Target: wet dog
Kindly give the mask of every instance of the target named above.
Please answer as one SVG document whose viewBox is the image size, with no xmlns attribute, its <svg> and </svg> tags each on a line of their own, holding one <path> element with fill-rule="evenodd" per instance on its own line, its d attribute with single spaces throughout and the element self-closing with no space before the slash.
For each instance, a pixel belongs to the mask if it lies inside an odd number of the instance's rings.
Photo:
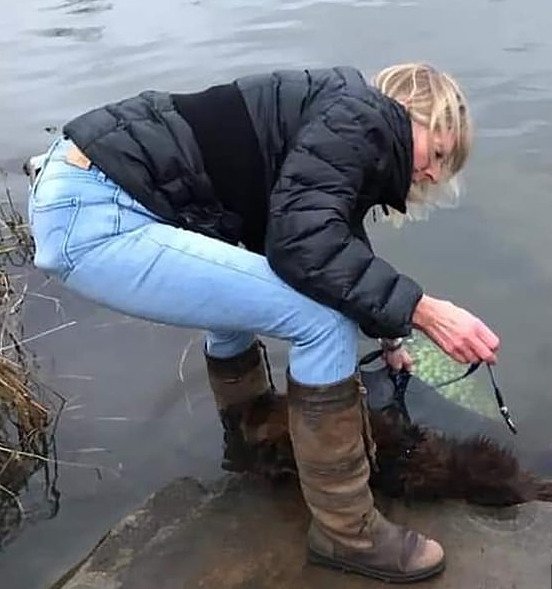
<svg viewBox="0 0 552 589">
<path fill-rule="evenodd" d="M 374 411 L 370 414 L 372 434 L 377 446 L 377 467 L 371 476 L 371 484 L 387 495 L 397 497 L 402 496 L 409 500 L 463 499 L 468 502 L 483 505 L 506 506 L 534 500 L 552 501 L 552 481 L 544 480 L 521 467 L 519 460 L 511 451 L 485 435 L 479 435 L 466 440 L 458 440 L 424 427 L 405 423 L 397 410 Z"/>
<path fill-rule="evenodd" d="M 377 448 L 377 458 L 372 470 L 370 484 L 385 495 L 413 500 L 457 499 L 480 505 L 507 506 L 534 500 L 552 501 L 552 482 L 533 473 L 547 470 L 552 457 L 532 450 L 517 456 L 505 437 L 509 434 L 501 423 L 474 413 L 446 399 L 434 389 L 412 377 L 408 398 L 416 401 L 408 406 L 409 420 L 393 401 L 393 382 L 389 379 L 387 369 L 362 373 L 362 382 L 367 392 L 362 401 L 369 414 L 372 436 Z M 268 420 L 272 431 L 278 432 L 278 436 L 258 441 L 248 469 L 276 479 L 296 473 L 291 445 L 287 431 L 287 414 L 285 397 L 281 397 L 281 409 L 266 416 L 262 409 L 251 417 L 253 423 Z"/>
</svg>

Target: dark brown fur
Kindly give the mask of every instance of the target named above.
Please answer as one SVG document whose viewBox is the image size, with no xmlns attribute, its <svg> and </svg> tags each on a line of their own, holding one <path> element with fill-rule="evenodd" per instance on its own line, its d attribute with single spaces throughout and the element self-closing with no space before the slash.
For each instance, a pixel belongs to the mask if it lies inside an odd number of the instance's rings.
<svg viewBox="0 0 552 589">
<path fill-rule="evenodd" d="M 373 471 L 370 484 L 389 496 L 404 497 L 408 500 L 421 500 L 458 499 L 481 505 L 506 506 L 534 500 L 552 501 L 552 481 L 547 481 L 521 469 L 518 461 L 512 453 L 487 437 L 481 436 L 465 441 L 459 441 L 431 430 L 406 423 L 398 411 L 388 410 L 384 412 L 371 410 L 370 417 L 373 437 L 376 443 L 378 469 Z M 287 426 L 287 410 L 285 398 L 281 398 L 276 409 L 271 408 L 269 435 L 263 440 L 255 439 L 256 457 L 250 469 L 275 479 L 296 471 Z M 251 426 L 257 419 L 250 416 Z"/>
<path fill-rule="evenodd" d="M 371 411 L 372 432 L 378 448 L 378 460 L 379 472 L 372 474 L 372 484 L 386 494 L 413 499 L 434 500 L 447 498 L 462 499 L 468 502 L 483 505 L 507 506 L 534 500 L 552 501 L 552 481 L 545 481 L 529 472 L 522 470 L 517 459 L 510 451 L 501 447 L 491 439 L 481 436 L 465 441 L 459 441 L 433 431 L 404 423 L 401 417 L 392 413 Z"/>
</svg>

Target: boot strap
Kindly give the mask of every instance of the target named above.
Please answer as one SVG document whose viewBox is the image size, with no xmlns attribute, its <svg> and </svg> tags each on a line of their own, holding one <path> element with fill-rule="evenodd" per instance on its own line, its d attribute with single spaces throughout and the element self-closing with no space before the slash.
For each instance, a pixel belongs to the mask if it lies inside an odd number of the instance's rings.
<svg viewBox="0 0 552 589">
<path fill-rule="evenodd" d="M 363 428 L 362 435 L 366 452 L 373 472 L 379 472 L 379 467 L 377 461 L 377 446 L 372 434 L 372 430 L 369 416 L 369 412 L 367 402 L 367 392 L 359 376 L 357 379 L 360 395 L 359 396 L 360 409 L 362 416 Z"/>
</svg>

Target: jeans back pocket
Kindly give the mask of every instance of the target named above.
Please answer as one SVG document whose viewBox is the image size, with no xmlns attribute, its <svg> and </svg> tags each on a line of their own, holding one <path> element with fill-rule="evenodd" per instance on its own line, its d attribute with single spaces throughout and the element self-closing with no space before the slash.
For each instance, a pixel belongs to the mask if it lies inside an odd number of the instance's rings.
<svg viewBox="0 0 552 589">
<path fill-rule="evenodd" d="M 77 217 L 80 204 L 78 198 L 74 197 L 64 202 L 59 201 L 54 205 L 38 207 L 30 205 L 32 222 L 31 228 L 36 248 L 34 260 L 35 266 L 47 272 L 62 276 L 69 272 L 72 268 L 72 262 L 67 251 L 67 244 Z"/>
</svg>

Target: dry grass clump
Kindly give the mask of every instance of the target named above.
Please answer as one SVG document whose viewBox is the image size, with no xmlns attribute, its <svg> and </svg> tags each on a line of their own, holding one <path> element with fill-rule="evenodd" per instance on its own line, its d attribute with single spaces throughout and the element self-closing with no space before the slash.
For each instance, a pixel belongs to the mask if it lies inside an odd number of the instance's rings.
<svg viewBox="0 0 552 589">
<path fill-rule="evenodd" d="M 34 378 L 35 369 L 33 356 L 25 347 L 23 335 L 22 312 L 27 286 L 21 268 L 29 262 L 33 253 L 33 241 L 22 216 L 16 209 L 13 203 L 5 172 L 0 170 L 4 183 L 4 193 L 0 208 L 0 547 L 26 517 L 17 493 L 28 484 L 31 475 L 39 469 L 48 469 L 48 457 L 50 445 L 48 430 L 52 424 L 50 404 L 47 398 L 51 393 Z M 45 479 L 50 485 L 50 474 L 46 471 Z"/>
</svg>

